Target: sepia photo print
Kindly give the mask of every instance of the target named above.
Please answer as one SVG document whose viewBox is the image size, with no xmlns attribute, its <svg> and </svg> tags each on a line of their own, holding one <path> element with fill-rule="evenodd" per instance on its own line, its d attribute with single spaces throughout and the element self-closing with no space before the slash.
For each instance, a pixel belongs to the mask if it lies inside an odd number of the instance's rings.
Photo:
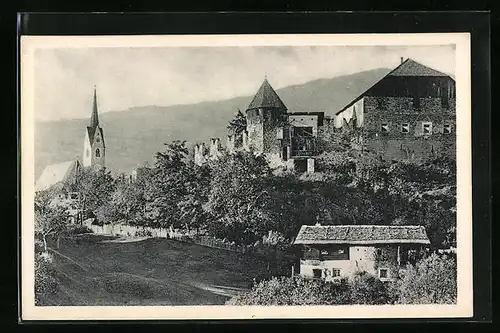
<svg viewBox="0 0 500 333">
<path fill-rule="evenodd" d="M 469 38 L 467 34 L 305 35 L 78 37 L 23 37 L 21 41 L 22 197 L 23 209 L 22 228 L 23 316 L 27 319 L 182 319 L 466 317 L 472 315 L 472 259 Z"/>
</svg>

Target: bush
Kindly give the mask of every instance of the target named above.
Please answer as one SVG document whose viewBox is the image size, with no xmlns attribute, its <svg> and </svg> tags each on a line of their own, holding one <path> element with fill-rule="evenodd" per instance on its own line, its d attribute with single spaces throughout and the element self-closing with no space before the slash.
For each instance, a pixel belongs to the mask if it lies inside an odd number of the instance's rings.
<svg viewBox="0 0 500 333">
<path fill-rule="evenodd" d="M 66 233 L 68 235 L 77 235 L 89 233 L 93 233 L 93 231 L 89 228 L 86 226 L 73 226 L 69 227 Z"/>
<path fill-rule="evenodd" d="M 398 302 L 404 304 L 452 304 L 456 303 L 457 293 L 457 273 L 456 260 L 452 257 L 444 255 L 433 254 L 418 263 L 414 266 L 408 266 L 404 277 L 396 284 L 399 291 L 399 298 Z"/>
<path fill-rule="evenodd" d="M 138 237 L 152 237 L 152 234 L 150 230 L 138 230 L 135 235 Z"/>
<path fill-rule="evenodd" d="M 374 276 L 365 272 L 357 272 L 350 282 L 351 297 L 351 304 L 365 304 L 369 305 L 388 304 L 395 302 L 396 298 L 393 294 L 392 289 L 388 288 L 389 286 Z"/>
<path fill-rule="evenodd" d="M 306 280 L 300 278 L 282 277 L 274 277 L 269 280 L 259 282 L 254 285 L 251 291 L 245 294 L 234 297 L 228 301 L 227 305 L 321 305 L 344 304 L 349 304 L 349 294 L 347 286 L 344 280 L 339 285 L 322 281 Z"/>
<path fill-rule="evenodd" d="M 52 294 L 56 292 L 58 288 L 58 284 L 55 275 L 55 271 L 51 264 L 51 257 L 49 253 L 43 252 L 43 253 L 35 255 L 35 305 L 43 305 L 43 296 L 48 294 Z"/>
</svg>

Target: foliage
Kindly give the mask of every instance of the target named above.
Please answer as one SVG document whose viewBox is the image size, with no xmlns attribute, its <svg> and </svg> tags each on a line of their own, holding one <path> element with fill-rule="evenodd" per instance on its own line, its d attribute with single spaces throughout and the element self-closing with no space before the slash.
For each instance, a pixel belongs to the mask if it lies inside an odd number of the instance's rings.
<svg viewBox="0 0 500 333">
<path fill-rule="evenodd" d="M 350 282 L 350 294 L 351 304 L 364 304 L 369 305 L 386 304 L 390 304 L 395 301 L 394 297 L 391 293 L 391 290 L 382 282 L 376 277 L 366 272 L 361 271 L 356 273 Z"/>
<path fill-rule="evenodd" d="M 456 259 L 450 257 L 439 255 L 435 253 L 420 261 L 414 266 L 408 266 L 403 278 L 398 283 L 397 287 L 400 292 L 399 299 L 399 303 L 408 304 L 452 304 L 456 303 L 457 295 L 457 274 Z"/>
<path fill-rule="evenodd" d="M 255 156 L 252 152 L 238 152 L 232 155 L 226 154 L 212 164 L 212 177 L 210 185 L 211 190 L 205 208 L 214 218 L 209 228 L 214 233 L 225 234 L 224 236 L 230 240 L 236 240 L 247 244 L 255 242 L 268 230 L 268 226 L 274 219 L 276 210 L 273 209 L 273 203 L 270 199 L 270 194 L 266 187 L 266 183 L 271 173 L 264 156 Z"/>
<path fill-rule="evenodd" d="M 190 180 L 192 175 L 190 169 L 187 165 L 188 151 L 185 141 L 174 141 L 166 145 L 165 152 L 157 152 L 155 166 L 153 170 L 153 181 L 149 189 L 148 197 L 152 199 L 151 206 L 159 226 L 171 225 L 178 226 L 181 219 L 181 213 L 178 208 L 178 204 L 187 193 L 186 185 Z"/>
<path fill-rule="evenodd" d="M 230 305 L 328 305 L 351 304 L 390 304 L 394 301 L 390 293 L 390 289 L 375 277 L 365 273 L 359 273 L 351 280 L 343 279 L 338 282 L 328 282 L 316 280 L 309 280 L 298 277 L 276 277 L 256 283 L 248 293 L 234 297 L 227 303 Z"/>
<path fill-rule="evenodd" d="M 274 277 L 269 280 L 262 281 L 254 285 L 251 291 L 245 294 L 234 297 L 228 301 L 227 305 L 322 305 L 349 304 L 349 294 L 347 282 L 343 281 L 339 285 L 320 281 L 306 280 L 300 278 L 280 277 Z"/>
<path fill-rule="evenodd" d="M 231 134 L 235 134 L 237 135 L 246 130 L 247 122 L 245 115 L 244 115 L 240 109 L 238 109 L 238 111 L 235 116 L 229 123 L 227 127 L 228 133 Z"/>
<path fill-rule="evenodd" d="M 58 288 L 58 284 L 55 275 L 55 271 L 51 264 L 51 257 L 46 254 L 39 254 L 39 253 L 35 255 L 34 265 L 35 273 L 34 283 L 35 285 L 35 305 L 43 305 L 43 300 L 42 299 L 44 294 L 51 294 L 56 292 Z"/>
<path fill-rule="evenodd" d="M 48 190 L 49 191 L 37 192 L 35 196 L 35 236 L 39 236 L 42 240 L 44 245 L 44 250 L 47 251 L 47 236 L 52 235 L 59 237 L 67 228 L 68 224 L 68 220 L 70 216 L 68 210 L 69 206 L 60 196 L 61 192 Z"/>
<path fill-rule="evenodd" d="M 97 217 L 97 219 L 103 222 L 108 222 L 112 221 L 114 217 L 111 213 L 113 212 L 110 205 L 111 196 L 115 189 L 115 181 L 109 171 L 103 168 L 97 170 L 91 169 L 85 169 L 78 175 L 78 180 L 71 190 L 79 192 L 82 199 L 82 209 L 86 215 L 92 214 Z"/>
</svg>

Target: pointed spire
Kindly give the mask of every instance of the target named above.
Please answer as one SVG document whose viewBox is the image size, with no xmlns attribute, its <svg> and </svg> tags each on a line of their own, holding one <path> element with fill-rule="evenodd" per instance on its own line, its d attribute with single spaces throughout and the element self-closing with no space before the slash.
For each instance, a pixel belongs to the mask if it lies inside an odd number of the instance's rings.
<svg viewBox="0 0 500 333">
<path fill-rule="evenodd" d="M 90 127 L 94 128 L 98 126 L 99 124 L 98 113 L 97 102 L 96 91 L 96 87 L 94 84 L 93 97 L 93 105 L 90 123 Z"/>
<path fill-rule="evenodd" d="M 282 109 L 286 111 L 287 109 L 283 102 L 269 83 L 266 76 L 263 82 L 247 109 L 248 110 L 260 108 L 275 108 Z"/>
</svg>

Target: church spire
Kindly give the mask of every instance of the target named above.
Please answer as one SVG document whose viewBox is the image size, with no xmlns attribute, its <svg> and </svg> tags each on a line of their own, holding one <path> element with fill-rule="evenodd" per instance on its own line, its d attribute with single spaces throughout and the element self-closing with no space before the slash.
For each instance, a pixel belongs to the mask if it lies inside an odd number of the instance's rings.
<svg viewBox="0 0 500 333">
<path fill-rule="evenodd" d="M 99 124 L 98 114 L 97 103 L 96 91 L 96 87 L 94 84 L 93 99 L 93 105 L 90 123 L 90 127 L 94 128 L 98 126 Z"/>
</svg>

